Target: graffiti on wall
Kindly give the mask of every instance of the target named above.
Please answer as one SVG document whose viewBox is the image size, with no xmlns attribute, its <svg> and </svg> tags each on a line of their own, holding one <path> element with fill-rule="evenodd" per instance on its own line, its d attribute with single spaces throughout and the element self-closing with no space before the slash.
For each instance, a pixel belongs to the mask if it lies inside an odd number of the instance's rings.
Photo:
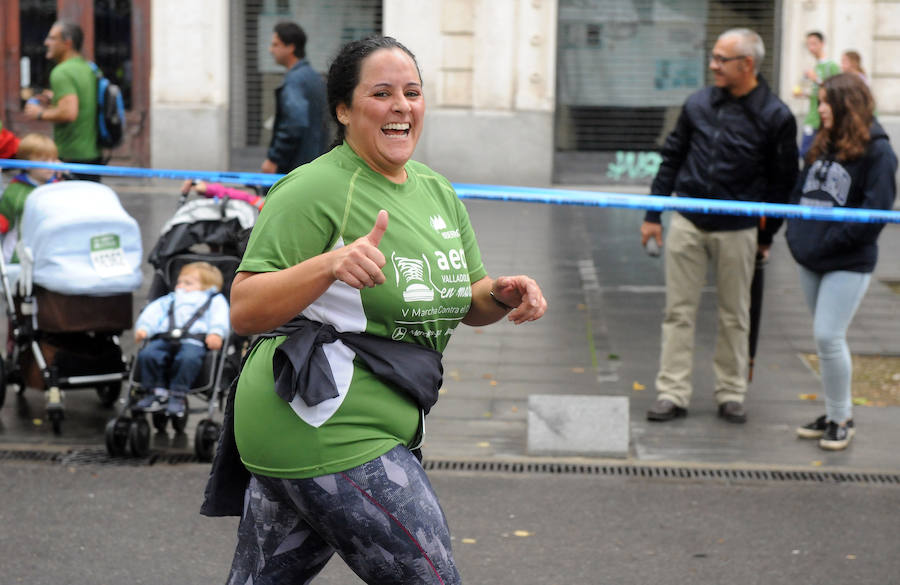
<svg viewBox="0 0 900 585">
<path fill-rule="evenodd" d="M 609 162 L 607 169 L 606 177 L 614 181 L 644 179 L 652 179 L 656 174 L 662 160 L 660 153 L 649 151 L 637 152 L 633 151 L 617 151 L 615 155 L 615 160 Z"/>
</svg>

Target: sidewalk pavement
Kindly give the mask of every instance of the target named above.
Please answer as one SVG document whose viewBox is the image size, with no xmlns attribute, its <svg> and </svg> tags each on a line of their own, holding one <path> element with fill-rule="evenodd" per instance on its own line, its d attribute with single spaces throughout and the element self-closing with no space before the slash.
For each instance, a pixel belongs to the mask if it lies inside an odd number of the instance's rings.
<svg viewBox="0 0 900 585">
<path fill-rule="evenodd" d="M 850 468 L 861 470 L 900 471 L 900 425 L 894 424 L 898 407 L 855 407 L 857 434 L 848 450 L 834 454 L 820 450 L 814 442 L 796 440 L 793 429 L 824 413 L 819 380 L 799 356 L 813 351 L 811 318 L 801 296 L 796 268 L 781 236 L 777 237 L 766 273 L 766 289 L 756 370 L 746 402 L 750 420 L 743 426 L 718 420 L 713 395 L 712 355 L 715 330 L 715 298 L 711 287 L 705 289 L 698 318 L 693 399 L 686 418 L 664 423 L 648 423 L 644 414 L 655 398 L 653 384 L 659 357 L 659 341 L 664 295 L 662 258 L 648 257 L 638 243 L 638 228 L 643 214 L 637 210 L 466 200 L 490 275 L 528 273 L 540 283 L 549 302 L 549 311 L 541 321 L 517 326 L 505 322 L 482 328 L 459 327 L 445 355 L 445 376 L 441 399 L 427 419 L 425 455 L 433 459 L 508 460 L 534 457 L 528 450 L 528 398 L 537 395 L 626 397 L 629 401 L 630 431 L 629 460 L 637 462 Z M 103 426 L 113 413 L 99 409 L 92 393 L 69 391 L 63 436 L 54 438 L 47 425 L 32 424 L 44 413 L 42 394 L 30 389 L 18 404 L 12 395 L 0 413 L 0 445 L 22 444 L 69 448 L 103 445 Z M 900 353 L 900 333 L 893 320 L 900 310 L 900 298 L 881 281 L 900 280 L 900 257 L 892 253 L 900 242 L 900 225 L 887 225 L 881 239 L 881 258 L 870 288 L 848 335 L 854 353 L 893 355 Z M 149 252 L 163 223 L 174 213 L 178 183 L 172 180 L 140 185 L 111 182 L 127 208 L 142 226 L 145 252 Z M 192 429 L 189 425 L 187 437 L 159 437 L 155 449 L 191 451 Z M 144 304 L 149 278 L 135 296 L 136 311 Z M 134 350 L 128 332 L 122 342 L 127 356 Z M 601 416 L 592 432 L 608 432 Z M 818 400 L 802 400 L 801 395 L 818 394 Z M 594 187 L 598 191 L 616 191 L 616 187 Z"/>
<path fill-rule="evenodd" d="M 432 456 L 509 458 L 526 455 L 527 398 L 534 394 L 625 396 L 630 400 L 630 458 L 637 461 L 796 466 L 831 466 L 900 471 L 900 455 L 894 447 L 900 439 L 897 407 L 855 407 L 858 432 L 848 451 L 825 453 L 813 442 L 796 440 L 793 429 L 825 412 L 819 381 L 799 355 L 814 352 L 811 318 L 801 294 L 796 268 L 781 234 L 777 237 L 766 273 L 766 289 L 755 372 L 746 401 L 750 420 L 743 426 L 718 420 L 713 395 L 712 357 L 715 332 L 715 299 L 712 287 L 705 288 L 698 318 L 694 379 L 695 389 L 688 417 L 665 423 L 647 423 L 645 413 L 655 399 L 653 385 L 658 363 L 664 288 L 662 259 L 647 256 L 639 244 L 638 229 L 643 213 L 634 210 L 567 207 L 468 201 L 469 208 L 490 274 L 528 273 L 542 284 L 551 306 L 543 320 L 518 327 L 504 324 L 478 329 L 460 327 L 446 354 L 444 394 L 429 418 L 425 453 Z M 883 281 L 900 279 L 900 259 L 893 253 L 900 239 L 900 225 L 887 225 L 881 239 L 881 259 L 867 295 L 847 336 L 853 353 L 895 355 L 900 351 L 900 331 L 894 321 L 900 299 Z M 800 399 L 809 394 L 819 395 L 817 400 Z"/>
</svg>

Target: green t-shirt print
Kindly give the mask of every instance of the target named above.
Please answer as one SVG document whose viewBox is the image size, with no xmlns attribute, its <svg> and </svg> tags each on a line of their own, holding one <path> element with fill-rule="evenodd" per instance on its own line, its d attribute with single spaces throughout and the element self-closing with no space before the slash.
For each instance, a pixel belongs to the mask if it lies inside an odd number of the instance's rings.
<svg viewBox="0 0 900 585">
<path fill-rule="evenodd" d="M 53 67 L 50 76 L 50 85 L 53 92 L 53 105 L 56 106 L 62 97 L 74 94 L 78 97 L 78 116 L 73 122 L 53 124 L 53 136 L 59 152 L 60 159 L 74 161 L 86 161 L 98 158 L 100 154 L 97 144 L 97 79 L 89 64 L 80 56 L 71 58 Z"/>
</svg>

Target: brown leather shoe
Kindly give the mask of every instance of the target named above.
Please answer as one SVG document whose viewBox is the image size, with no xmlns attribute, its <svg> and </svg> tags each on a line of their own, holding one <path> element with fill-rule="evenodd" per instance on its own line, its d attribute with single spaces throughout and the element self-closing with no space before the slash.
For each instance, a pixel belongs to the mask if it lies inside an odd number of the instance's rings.
<svg viewBox="0 0 900 585">
<path fill-rule="evenodd" d="M 667 399 L 658 399 L 647 412 L 647 420 L 651 421 L 662 422 L 671 420 L 680 417 L 685 417 L 687 414 L 687 410 L 676 405 L 671 401 Z"/>
<path fill-rule="evenodd" d="M 728 422 L 740 424 L 745 423 L 747 419 L 747 413 L 742 403 L 735 401 L 728 401 L 719 405 L 718 410 L 718 416 L 724 419 Z"/>
</svg>

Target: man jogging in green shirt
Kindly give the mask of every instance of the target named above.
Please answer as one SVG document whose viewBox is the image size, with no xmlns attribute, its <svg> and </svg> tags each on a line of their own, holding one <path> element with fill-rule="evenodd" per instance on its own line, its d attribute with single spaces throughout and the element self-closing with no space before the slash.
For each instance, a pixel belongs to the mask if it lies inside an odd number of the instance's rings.
<svg viewBox="0 0 900 585">
<path fill-rule="evenodd" d="M 47 48 L 46 57 L 57 63 L 50 73 L 50 92 L 42 95 L 36 103 L 27 103 L 24 112 L 27 118 L 53 122 L 53 135 L 61 161 L 75 163 L 102 164 L 101 153 L 97 145 L 97 78 L 89 64 L 80 54 L 84 37 L 81 28 L 76 24 L 58 21 L 52 26 L 44 43 Z M 99 181 L 98 175 L 73 174 L 77 179 Z"/>
</svg>

